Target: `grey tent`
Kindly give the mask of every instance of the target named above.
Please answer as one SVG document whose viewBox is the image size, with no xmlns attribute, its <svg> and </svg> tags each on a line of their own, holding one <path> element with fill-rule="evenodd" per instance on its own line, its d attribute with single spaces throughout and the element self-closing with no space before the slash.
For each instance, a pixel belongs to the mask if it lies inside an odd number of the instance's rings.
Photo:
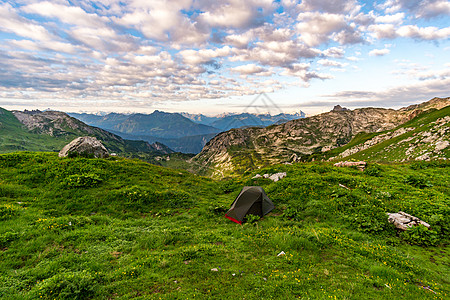
<svg viewBox="0 0 450 300">
<path fill-rule="evenodd" d="M 272 202 L 266 194 L 262 187 L 258 186 L 245 186 L 232 204 L 231 207 L 226 214 L 225 217 L 239 224 L 242 224 L 244 217 L 248 214 L 257 215 L 262 217 L 268 213 L 274 208 L 274 204 Z"/>
</svg>

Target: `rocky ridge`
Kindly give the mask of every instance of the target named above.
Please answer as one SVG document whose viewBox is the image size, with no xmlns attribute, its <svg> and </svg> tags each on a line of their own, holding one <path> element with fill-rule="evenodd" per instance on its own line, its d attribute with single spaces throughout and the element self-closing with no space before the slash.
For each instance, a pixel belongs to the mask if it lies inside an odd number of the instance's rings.
<svg viewBox="0 0 450 300">
<path fill-rule="evenodd" d="M 283 124 L 270 126 L 265 128 L 256 128 L 234 129 L 220 134 L 213 138 L 192 161 L 203 166 L 209 170 L 214 169 L 213 176 L 224 173 L 238 171 L 243 172 L 248 169 L 256 168 L 268 164 L 300 161 L 302 156 L 314 153 L 327 151 L 346 144 L 359 133 L 373 133 L 391 130 L 412 119 L 419 114 L 430 109 L 437 109 L 448 106 L 450 102 L 450 98 L 435 98 L 427 102 L 398 110 L 378 108 L 364 108 L 352 110 L 339 109 L 312 117 L 290 121 Z M 402 130 L 380 138 L 369 143 L 377 143 L 382 140 L 405 133 Z M 362 147 L 369 147 L 368 144 Z"/>
<path fill-rule="evenodd" d="M 27 130 L 35 134 L 42 135 L 48 135 L 57 138 L 68 140 L 81 136 L 90 136 L 95 137 L 103 142 L 108 149 L 113 152 L 154 152 L 169 153 L 174 152 L 166 146 L 160 143 L 149 144 L 148 142 L 140 141 L 132 141 L 126 140 L 117 135 L 96 127 L 90 126 L 70 116 L 63 112 L 53 111 L 42 111 L 36 110 L 30 111 L 26 110 L 24 111 L 11 111 L 17 120 L 25 126 Z"/>
</svg>

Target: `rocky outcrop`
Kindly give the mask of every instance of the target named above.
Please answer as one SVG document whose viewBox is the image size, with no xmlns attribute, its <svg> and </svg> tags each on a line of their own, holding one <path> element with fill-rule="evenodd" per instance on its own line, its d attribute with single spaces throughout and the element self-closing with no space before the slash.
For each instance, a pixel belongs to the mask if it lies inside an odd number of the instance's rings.
<svg viewBox="0 0 450 300">
<path fill-rule="evenodd" d="M 278 172 L 280 173 L 271 174 L 273 175 L 268 174 L 264 174 L 264 175 L 257 174 L 253 177 L 251 178 L 254 179 L 263 178 L 267 178 L 275 182 L 279 181 L 280 180 L 285 177 L 287 176 L 286 172 Z"/>
<path fill-rule="evenodd" d="M 416 217 L 401 211 L 397 212 L 399 213 L 387 213 L 388 217 L 388 222 L 389 222 L 395 225 L 395 227 L 401 230 L 405 231 L 409 228 L 410 228 L 414 226 L 422 225 L 428 228 L 430 227 L 430 225 Z"/>
<path fill-rule="evenodd" d="M 352 155 L 356 153 L 367 149 L 378 144 L 387 140 L 390 139 L 394 138 L 415 129 L 414 127 L 411 127 L 407 128 L 401 128 L 392 132 L 389 132 L 384 134 L 378 135 L 373 138 L 368 140 L 362 144 L 358 145 L 355 146 L 346 150 L 339 155 L 338 158 L 343 158 Z M 335 158 L 330 158 L 330 160 L 334 159 Z"/>
<path fill-rule="evenodd" d="M 76 153 L 83 156 L 92 156 L 96 158 L 105 158 L 109 157 L 109 153 L 107 149 L 103 145 L 100 141 L 93 137 L 85 136 L 87 137 L 80 137 L 74 140 L 65 146 L 59 153 L 59 157 L 67 157 L 71 153 Z"/>
<path fill-rule="evenodd" d="M 344 107 L 339 106 L 341 105 L 336 105 L 335 107 L 334 105 L 333 111 L 348 111 L 350 110 Z"/>
</svg>

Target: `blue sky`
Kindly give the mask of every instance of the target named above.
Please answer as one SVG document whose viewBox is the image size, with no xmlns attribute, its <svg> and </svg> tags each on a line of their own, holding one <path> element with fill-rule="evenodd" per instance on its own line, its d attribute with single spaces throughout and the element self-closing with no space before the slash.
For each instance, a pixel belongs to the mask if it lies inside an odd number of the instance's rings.
<svg viewBox="0 0 450 300">
<path fill-rule="evenodd" d="M 20 0 L 0 2 L 0 106 L 9 109 L 53 109 L 65 111 L 110 112 L 150 112 L 157 110 L 212 114 L 243 111 L 260 93 L 265 93 L 277 106 L 265 109 L 272 113 L 300 111 L 312 114 L 326 111 L 338 104 L 351 108 L 370 106 L 397 108 L 439 97 L 448 97 L 450 93 L 450 2 L 442 0 L 391 0 L 369 1 L 343 0 L 306 0 L 302 1 L 236 0 L 213 1 L 199 0 L 161 0 L 47 1 Z"/>
</svg>

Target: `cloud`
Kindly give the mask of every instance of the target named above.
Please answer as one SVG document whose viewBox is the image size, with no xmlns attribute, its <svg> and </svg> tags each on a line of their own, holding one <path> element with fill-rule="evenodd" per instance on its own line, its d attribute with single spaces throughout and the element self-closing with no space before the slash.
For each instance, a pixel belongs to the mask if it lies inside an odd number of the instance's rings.
<svg viewBox="0 0 450 300">
<path fill-rule="evenodd" d="M 268 76 L 272 74 L 272 72 L 258 65 L 254 64 L 246 64 L 248 65 L 243 65 L 235 67 L 230 69 L 231 72 L 236 72 L 241 74 L 242 75 L 253 75 Z"/>
<path fill-rule="evenodd" d="M 337 101 L 349 101 L 358 100 L 361 106 L 367 106 L 368 103 L 375 103 L 379 105 L 382 104 L 389 107 L 410 104 L 416 101 L 424 101 L 424 99 L 430 99 L 436 97 L 447 97 L 450 93 L 450 76 L 443 79 L 442 78 L 427 80 L 421 82 L 408 85 L 400 85 L 380 92 L 364 91 L 343 91 L 328 95 L 323 95 L 324 98 L 328 98 L 341 99 Z"/>
<path fill-rule="evenodd" d="M 308 47 L 294 41 L 290 40 L 291 41 L 277 42 L 274 41 L 265 43 L 263 42 L 258 42 L 254 48 L 248 49 L 233 49 L 234 56 L 229 58 L 232 61 L 250 61 L 257 62 L 263 65 L 270 66 L 278 66 L 282 67 L 289 66 L 302 58 L 312 58 L 316 57 L 320 54 L 320 50 Z"/>
<path fill-rule="evenodd" d="M 322 60 L 318 60 L 318 64 L 319 64 L 326 67 L 333 67 L 342 68 L 348 65 L 347 63 L 343 63 L 326 59 L 320 59 Z"/>
<path fill-rule="evenodd" d="M 355 69 L 365 57 L 358 53 L 367 53 L 370 46 L 370 55 L 387 55 L 389 48 L 382 49 L 380 39 L 418 40 L 445 43 L 450 36 L 449 28 L 442 22 L 431 23 L 430 18 L 447 14 L 448 1 L 420 1 L 390 0 L 372 7 L 357 0 L 305 0 L 301 1 L 283 0 L 228 0 L 217 2 L 206 0 L 126 0 L 89 1 L 85 0 L 67 1 L 63 0 L 49 1 L 22 0 L 0 4 L 0 70 L 0 95 L 20 99 L 52 99 L 64 101 L 71 100 L 86 104 L 89 99 L 119 105 L 124 101 L 133 105 L 145 105 L 170 100 L 175 102 L 190 99 L 212 99 L 255 94 L 264 91 L 274 91 L 293 85 L 307 86 L 316 79 L 333 79 L 332 75 L 324 73 L 325 68 L 333 72 L 343 71 L 350 61 Z M 407 76 L 421 83 L 436 80 L 447 80 L 448 75 L 445 71 L 434 73 L 429 69 L 399 68 L 396 77 Z"/>
<path fill-rule="evenodd" d="M 275 7 L 271 0 L 250 0 L 246 1 L 236 0 L 227 0 L 218 2 L 200 1 L 200 7 L 206 11 L 200 13 L 197 19 L 198 22 L 203 23 L 211 27 L 234 28 L 248 28 L 257 25 L 261 25 L 264 23 L 263 18 L 274 10 Z"/>
<path fill-rule="evenodd" d="M 328 74 L 321 74 L 314 71 L 309 71 L 310 67 L 310 64 L 302 63 L 297 63 L 299 64 L 294 64 L 289 67 L 285 68 L 281 75 L 299 77 L 304 83 L 308 83 L 311 79 L 319 79 L 323 80 L 327 79 L 331 79 L 334 77 Z"/>
<path fill-rule="evenodd" d="M 344 19 L 343 15 L 324 13 L 324 14 L 317 12 L 300 13 L 297 18 L 300 22 L 295 26 L 300 34 L 300 38 L 306 45 L 311 46 L 317 46 L 320 44 L 328 41 L 331 33 L 338 32 L 346 28 L 347 24 Z"/>
<path fill-rule="evenodd" d="M 384 49 L 375 49 L 369 52 L 369 55 L 372 56 L 382 56 L 386 55 L 390 53 L 390 50 L 386 48 Z"/>
<path fill-rule="evenodd" d="M 196 51 L 197 50 L 184 50 L 179 52 L 182 58 L 184 63 L 190 65 L 195 65 L 204 64 L 209 62 L 213 59 L 222 57 L 227 56 L 232 52 L 232 48 L 225 46 L 225 47 L 214 49 L 204 49 Z"/>
<path fill-rule="evenodd" d="M 323 55 L 327 56 L 328 57 L 339 58 L 343 58 L 345 53 L 345 52 L 342 48 L 336 47 L 332 47 L 323 51 Z"/>
<path fill-rule="evenodd" d="M 319 11 L 331 13 L 343 13 L 350 12 L 354 10 L 359 10 L 360 6 L 357 5 L 357 1 L 351 0 L 303 0 L 299 6 L 298 6 L 300 10 L 307 11 Z"/>
<path fill-rule="evenodd" d="M 414 14 L 416 18 L 432 18 L 440 16 L 450 15 L 450 3 L 445 0 L 388 0 L 380 6 L 385 9 L 385 11 L 389 13 L 404 10 Z"/>
<path fill-rule="evenodd" d="M 429 40 L 433 40 L 446 39 L 450 37 L 450 27 L 440 29 L 436 27 L 418 27 L 414 25 L 407 25 L 399 28 L 396 32 L 398 36 L 418 39 Z"/>
<path fill-rule="evenodd" d="M 15 9 L 8 3 L 4 3 L 3 5 L 0 5 L 0 29 L 1 31 L 13 33 L 19 36 L 39 41 L 50 41 L 55 39 L 56 37 L 48 32 L 46 28 L 36 23 L 18 15 Z"/>
</svg>

